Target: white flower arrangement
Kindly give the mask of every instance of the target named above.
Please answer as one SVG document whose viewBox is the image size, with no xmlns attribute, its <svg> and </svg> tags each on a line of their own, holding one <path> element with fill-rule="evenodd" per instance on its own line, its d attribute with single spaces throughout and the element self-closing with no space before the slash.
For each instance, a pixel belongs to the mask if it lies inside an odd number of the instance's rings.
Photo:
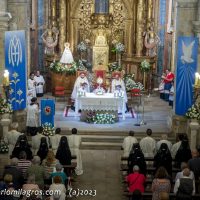
<svg viewBox="0 0 200 200">
<path fill-rule="evenodd" d="M 192 107 L 188 109 L 188 110 L 185 115 L 187 118 L 191 119 L 195 119 L 200 120 L 200 114 L 198 110 L 200 109 L 200 105 L 196 104 L 195 104 L 193 105 L 192 106 Z"/>
<path fill-rule="evenodd" d="M 140 68 L 142 72 L 148 72 L 150 69 L 150 64 L 147 60 L 143 60 L 141 63 Z"/>
<path fill-rule="evenodd" d="M 11 113 L 13 112 L 12 107 L 13 106 L 5 101 L 7 100 L 1 97 L 0 98 L 0 114 Z"/>
<path fill-rule="evenodd" d="M 43 129 L 43 130 L 42 134 L 46 136 L 51 136 L 55 135 L 55 128 L 53 127 L 51 123 L 46 123 L 42 125 Z"/>
<path fill-rule="evenodd" d="M 115 44 L 115 51 L 118 53 L 123 53 L 125 51 L 125 47 L 124 44 L 123 44 L 119 42 Z"/>
<path fill-rule="evenodd" d="M 8 153 L 9 149 L 9 147 L 7 143 L 3 140 L 1 140 L 0 143 L 0 153 Z"/>
<path fill-rule="evenodd" d="M 85 52 L 87 50 L 87 46 L 86 46 L 85 42 L 81 41 L 83 42 L 80 42 L 77 46 L 77 50 L 80 52 Z"/>
<path fill-rule="evenodd" d="M 97 113 L 94 117 L 93 115 L 93 120 L 95 124 L 114 124 L 117 120 L 115 115 L 110 113 Z"/>
<path fill-rule="evenodd" d="M 126 88 L 126 91 L 131 91 L 133 89 L 140 89 L 141 91 L 145 89 L 144 88 L 143 84 L 139 82 L 135 82 L 134 79 L 134 74 L 132 75 L 129 74 L 125 76 L 124 79 L 125 84 Z"/>
</svg>

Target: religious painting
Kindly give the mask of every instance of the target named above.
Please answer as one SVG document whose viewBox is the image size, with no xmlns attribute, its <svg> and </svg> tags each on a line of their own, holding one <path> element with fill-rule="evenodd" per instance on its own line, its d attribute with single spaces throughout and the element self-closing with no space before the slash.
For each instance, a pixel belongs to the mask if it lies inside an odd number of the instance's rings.
<svg viewBox="0 0 200 200">
<path fill-rule="evenodd" d="M 195 72 L 197 71 L 198 55 L 198 39 L 197 37 L 179 36 L 178 39 L 177 60 L 176 82 L 176 101 L 175 113 L 178 115 L 185 115 L 188 109 L 192 106 L 193 102 L 193 87 L 195 80 Z"/>
<path fill-rule="evenodd" d="M 109 0 L 95 0 L 95 13 L 98 14 L 108 14 L 109 12 Z"/>
</svg>

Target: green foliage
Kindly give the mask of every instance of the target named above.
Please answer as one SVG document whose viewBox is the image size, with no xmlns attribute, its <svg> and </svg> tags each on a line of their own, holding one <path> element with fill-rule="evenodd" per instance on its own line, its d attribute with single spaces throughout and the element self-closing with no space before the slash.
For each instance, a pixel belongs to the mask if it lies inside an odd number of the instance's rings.
<svg viewBox="0 0 200 200">
<path fill-rule="evenodd" d="M 13 112 L 12 107 L 12 105 L 6 102 L 6 99 L 3 99 L 1 96 L 0 98 L 0 114 L 11 113 Z"/>
</svg>

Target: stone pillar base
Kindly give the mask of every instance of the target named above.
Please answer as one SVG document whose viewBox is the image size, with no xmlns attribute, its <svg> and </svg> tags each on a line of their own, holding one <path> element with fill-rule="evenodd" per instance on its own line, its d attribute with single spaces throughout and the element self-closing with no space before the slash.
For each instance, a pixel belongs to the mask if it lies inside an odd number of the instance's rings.
<svg viewBox="0 0 200 200">
<path fill-rule="evenodd" d="M 27 114 L 25 110 L 20 110 L 22 111 L 15 111 L 13 116 L 13 120 L 14 122 L 18 122 L 19 125 L 18 130 L 18 131 L 22 132 L 22 131 L 26 130 L 26 118 Z"/>
</svg>

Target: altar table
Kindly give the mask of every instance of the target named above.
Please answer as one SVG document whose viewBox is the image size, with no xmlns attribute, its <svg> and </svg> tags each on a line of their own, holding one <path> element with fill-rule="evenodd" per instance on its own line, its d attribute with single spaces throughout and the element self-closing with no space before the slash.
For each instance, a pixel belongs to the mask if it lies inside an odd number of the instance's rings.
<svg viewBox="0 0 200 200">
<path fill-rule="evenodd" d="M 125 104 L 124 97 L 116 97 L 115 98 L 114 93 L 106 93 L 102 95 L 97 95 L 93 93 L 86 93 L 86 95 L 84 96 L 77 96 L 75 102 L 75 117 L 78 116 L 78 112 L 80 109 L 83 110 L 102 111 L 115 111 L 122 112 L 122 115 L 124 121 L 125 119 L 125 108 L 126 108 Z"/>
</svg>

